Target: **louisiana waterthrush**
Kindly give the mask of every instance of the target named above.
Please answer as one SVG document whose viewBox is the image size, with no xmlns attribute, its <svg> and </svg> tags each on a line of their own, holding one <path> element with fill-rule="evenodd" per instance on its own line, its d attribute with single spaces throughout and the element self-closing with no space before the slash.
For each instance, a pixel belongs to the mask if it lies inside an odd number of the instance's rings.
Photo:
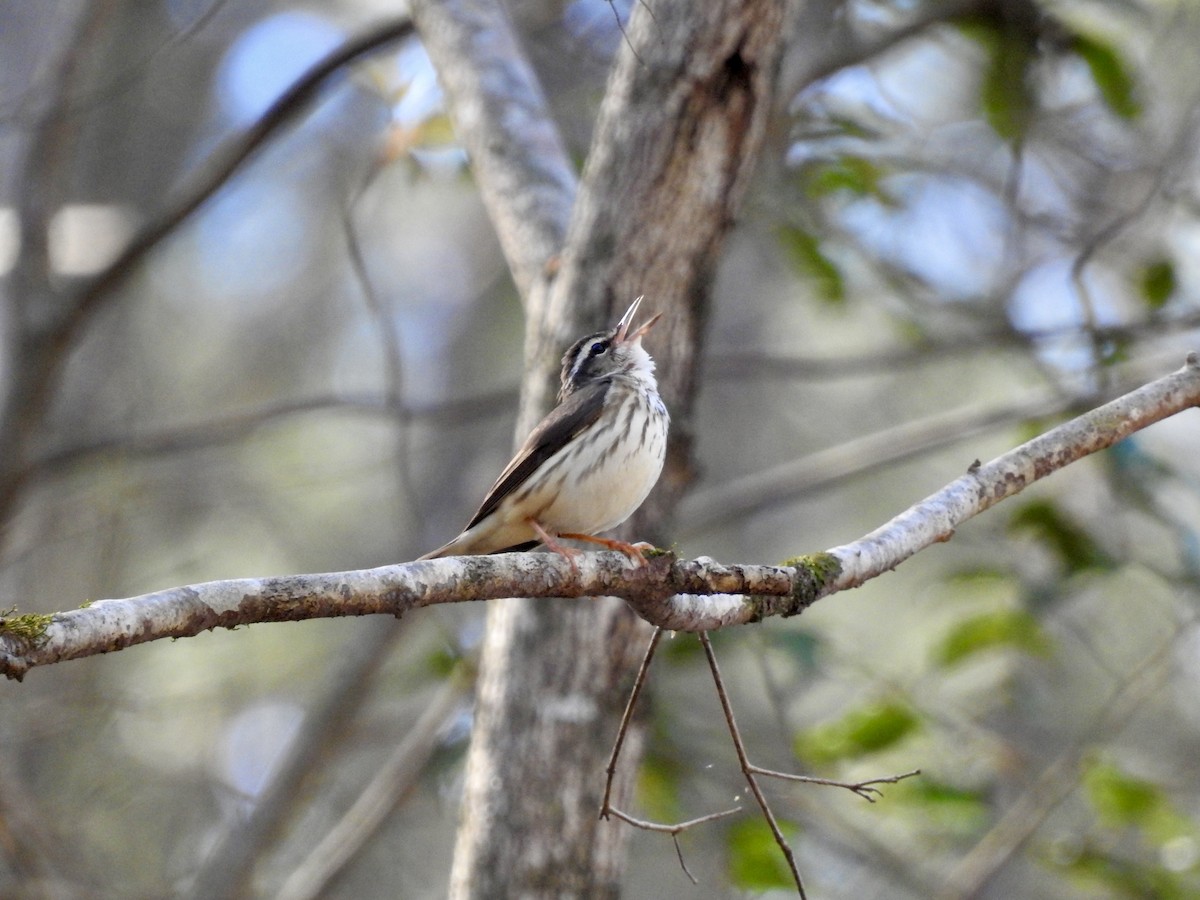
<svg viewBox="0 0 1200 900">
<path fill-rule="evenodd" d="M 591 542 L 622 551 L 640 563 L 640 550 L 634 545 L 597 536 L 623 522 L 641 505 L 659 477 L 665 460 L 669 415 L 657 389 L 654 361 L 641 345 L 641 339 L 662 315 L 657 314 L 635 330 L 632 325 L 642 299 L 638 297 L 613 329 L 591 334 L 577 341 L 563 356 L 558 405 L 540 422 L 499 477 L 464 530 L 449 543 L 419 559 L 459 555 L 474 555 L 529 549 L 540 543 L 568 556 L 576 552 L 557 543 L 559 538 Z"/>
</svg>

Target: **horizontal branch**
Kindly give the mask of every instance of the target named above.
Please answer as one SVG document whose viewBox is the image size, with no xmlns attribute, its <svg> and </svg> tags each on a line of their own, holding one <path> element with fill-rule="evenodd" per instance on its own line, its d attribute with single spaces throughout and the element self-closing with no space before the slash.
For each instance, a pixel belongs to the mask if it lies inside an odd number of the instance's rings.
<svg viewBox="0 0 1200 900">
<path fill-rule="evenodd" d="M 1200 405 L 1200 364 L 1193 353 L 1182 369 L 1070 421 L 985 464 L 973 464 L 966 474 L 858 541 L 818 554 L 788 560 L 783 566 L 723 565 L 710 559 L 680 560 L 668 553 L 651 554 L 645 566 L 635 567 L 620 553 L 588 553 L 571 560 L 552 553 L 521 553 L 429 560 L 347 572 L 211 582 L 168 589 L 133 598 L 98 601 L 70 611 L 48 615 L 10 614 L 0 619 L 0 672 L 17 680 L 34 667 L 115 650 L 155 639 L 193 636 L 212 629 L 266 622 L 374 614 L 400 615 L 429 605 L 522 596 L 531 598 L 621 596 L 646 620 L 669 631 L 704 631 L 798 613 L 823 596 L 858 585 L 893 568 L 923 548 L 949 539 L 957 526 L 1044 476 L 1177 412 Z"/>
<path fill-rule="evenodd" d="M 398 615 L 435 604 L 488 600 L 513 596 L 546 597 L 622 596 L 646 616 L 680 624 L 692 620 L 703 607 L 705 627 L 710 628 L 793 611 L 791 598 L 797 578 L 795 569 L 763 566 L 721 566 L 710 560 L 677 560 L 668 553 L 650 559 L 645 566 L 634 568 L 622 553 L 582 553 L 574 562 L 552 553 L 518 553 L 421 561 L 347 572 L 217 581 L 167 589 L 131 598 L 99 601 L 54 615 L 10 615 L 0 620 L 0 672 L 19 679 L 31 667 L 117 650 L 151 640 L 194 636 L 210 629 L 259 623 L 374 614 Z M 741 594 L 770 594 L 772 599 L 752 602 Z M 730 594 L 715 602 L 699 595 Z M 761 605 L 762 611 L 753 617 L 747 607 Z"/>
<path fill-rule="evenodd" d="M 1181 369 L 1081 415 L 984 464 L 975 461 L 966 474 L 859 540 L 828 551 L 841 562 L 841 574 L 830 584 L 830 591 L 855 587 L 892 569 L 931 543 L 948 541 L 959 525 L 1038 480 L 1086 456 L 1109 447 L 1143 428 L 1190 408 L 1200 407 L 1200 361 L 1193 351 Z"/>
</svg>

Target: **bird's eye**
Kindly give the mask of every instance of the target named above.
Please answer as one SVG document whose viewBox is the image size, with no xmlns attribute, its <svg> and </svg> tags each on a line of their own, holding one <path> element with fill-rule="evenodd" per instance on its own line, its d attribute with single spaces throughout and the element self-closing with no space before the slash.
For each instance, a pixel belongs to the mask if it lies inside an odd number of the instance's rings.
<svg viewBox="0 0 1200 900">
<path fill-rule="evenodd" d="M 589 356 L 597 356 L 603 353 L 608 349 L 609 345 L 607 341 L 598 341 L 593 343 L 589 349 Z"/>
</svg>

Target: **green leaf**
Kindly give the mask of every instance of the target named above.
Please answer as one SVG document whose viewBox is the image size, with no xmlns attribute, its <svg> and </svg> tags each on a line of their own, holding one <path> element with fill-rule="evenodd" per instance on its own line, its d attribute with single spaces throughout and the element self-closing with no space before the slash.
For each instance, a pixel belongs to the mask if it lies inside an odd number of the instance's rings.
<svg viewBox="0 0 1200 900">
<path fill-rule="evenodd" d="M 1029 70 L 1034 58 L 1034 48 L 1022 30 L 1007 27 L 998 19 L 979 17 L 967 17 L 959 22 L 959 29 L 982 47 L 986 58 L 981 76 L 980 99 L 984 118 L 997 134 L 1005 140 L 1014 141 L 1023 138 L 1029 122 L 1033 101 L 1029 88 Z"/>
<path fill-rule="evenodd" d="M 1064 871 L 1078 887 L 1091 893 L 1099 893 L 1106 897 L 1139 900 L 1150 898 L 1157 900 L 1193 900 L 1196 896 L 1196 885 L 1187 883 L 1180 876 L 1157 865 L 1148 865 L 1119 857 L 1109 851 L 1095 847 L 1084 847 L 1066 863 L 1058 863 L 1057 867 Z"/>
<path fill-rule="evenodd" d="M 1035 655 L 1046 655 L 1050 649 L 1050 644 L 1035 617 L 1025 610 L 1013 609 L 982 613 L 958 623 L 942 640 L 935 651 L 935 659 L 943 666 L 954 665 L 973 655 L 990 649 L 1005 647 L 1019 650 Z"/>
<path fill-rule="evenodd" d="M 816 162 L 807 167 L 804 172 L 806 192 L 812 198 L 818 198 L 841 192 L 845 192 L 858 196 L 869 196 L 890 202 L 880 186 L 882 174 L 877 165 L 862 157 L 847 155 L 833 160 Z"/>
<path fill-rule="evenodd" d="M 989 807 L 985 797 L 981 792 L 967 790 L 921 777 L 903 782 L 888 790 L 888 799 L 898 804 L 903 804 L 919 817 L 923 828 L 961 835 L 974 834 L 986 827 L 989 821 Z"/>
<path fill-rule="evenodd" d="M 1025 532 L 1044 544 L 1054 553 L 1070 574 L 1093 568 L 1111 568 L 1114 563 L 1085 530 L 1064 516 L 1054 504 L 1046 500 L 1037 500 L 1025 504 L 1016 511 L 1009 520 L 1009 530 L 1013 532 Z"/>
<path fill-rule="evenodd" d="M 1135 118 L 1141 113 L 1141 107 L 1135 96 L 1133 78 L 1113 45 L 1091 36 L 1076 35 L 1072 48 L 1087 65 L 1103 101 L 1118 116 L 1127 120 Z"/>
<path fill-rule="evenodd" d="M 845 286 L 843 277 L 836 264 L 823 253 L 818 239 L 803 229 L 794 226 L 786 225 L 778 228 L 778 238 L 786 251 L 793 266 L 799 273 L 813 281 L 819 296 L 828 303 L 835 305 L 843 303 L 845 299 Z"/>
<path fill-rule="evenodd" d="M 1161 790 L 1150 782 L 1127 775 L 1112 764 L 1100 762 L 1093 765 L 1085 772 L 1083 782 L 1089 800 L 1104 824 L 1113 827 L 1138 826 L 1146 824 L 1165 802 Z"/>
<path fill-rule="evenodd" d="M 981 88 L 981 103 L 985 119 L 995 132 L 1002 138 L 1009 141 L 1017 141 L 1023 138 L 1028 125 L 1031 102 L 1025 83 L 1025 73 L 1021 67 L 1023 63 L 1014 64 L 1006 54 L 1000 54 L 993 58 L 985 71 Z"/>
<path fill-rule="evenodd" d="M 795 751 L 799 757 L 817 765 L 856 758 L 889 748 L 920 728 L 920 719 L 906 704 L 888 701 L 875 703 L 851 711 L 840 719 L 803 732 L 795 739 Z"/>
<path fill-rule="evenodd" d="M 637 792 L 639 801 L 650 818 L 659 821 L 676 821 L 680 819 L 679 790 L 682 768 L 676 761 L 661 754 L 647 753 L 638 771 Z"/>
<path fill-rule="evenodd" d="M 1137 827 L 1153 845 L 1160 846 L 1179 837 L 1197 838 L 1197 830 L 1194 822 L 1174 807 L 1167 792 L 1152 782 L 1129 775 L 1109 762 L 1098 761 L 1091 764 L 1085 772 L 1083 780 L 1084 789 L 1102 824 L 1116 828 Z"/>
<path fill-rule="evenodd" d="M 802 672 L 810 673 L 817 670 L 817 655 L 821 646 L 821 640 L 809 632 L 792 628 L 774 628 L 762 631 L 765 640 L 769 645 L 778 649 L 796 663 Z"/>
<path fill-rule="evenodd" d="M 795 882 L 782 853 L 768 825 L 760 818 L 740 820 L 729 829 L 727 838 L 729 854 L 729 874 L 731 882 L 739 889 L 758 891 L 780 888 L 786 889 L 794 888 Z M 779 825 L 786 838 L 790 839 L 798 831 L 794 825 L 780 820 Z"/>
<path fill-rule="evenodd" d="M 1175 268 L 1172 262 L 1166 259 L 1158 259 L 1145 265 L 1141 270 L 1139 278 L 1141 293 L 1150 309 L 1160 309 L 1175 292 L 1177 287 L 1177 281 Z"/>
<path fill-rule="evenodd" d="M 425 663 L 428 673 L 443 679 L 453 673 L 462 661 L 461 655 L 451 646 L 441 645 L 434 648 L 428 653 L 425 659 Z"/>
</svg>

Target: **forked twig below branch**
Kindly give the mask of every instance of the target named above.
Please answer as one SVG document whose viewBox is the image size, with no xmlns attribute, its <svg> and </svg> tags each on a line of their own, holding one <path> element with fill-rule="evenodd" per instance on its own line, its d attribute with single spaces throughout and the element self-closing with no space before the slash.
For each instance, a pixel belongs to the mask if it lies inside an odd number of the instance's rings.
<svg viewBox="0 0 1200 900">
<path fill-rule="evenodd" d="M 604 794 L 599 815 L 601 819 L 607 819 L 610 812 L 627 821 L 628 817 L 611 807 L 611 798 L 617 763 L 637 701 L 646 682 L 650 665 L 664 630 L 657 627 L 651 637 L 639 669 L 622 717 L 606 769 L 606 781 Z"/>
<path fill-rule="evenodd" d="M 734 815 L 742 811 L 741 806 L 713 813 L 683 822 L 672 824 L 655 823 L 630 816 L 619 809 L 605 804 L 605 817 L 609 814 L 634 827 L 645 830 L 669 834 L 672 838 L 681 869 L 693 884 L 699 883 L 687 866 L 678 837 L 681 832 L 690 828 Z"/>
<path fill-rule="evenodd" d="M 717 692 L 736 753 L 747 782 L 782 853 L 793 877 L 801 900 L 806 900 L 806 894 L 793 851 L 782 831 L 755 777 L 754 768 L 750 762 L 733 714 L 733 710 L 723 683 L 713 648 L 706 632 L 700 632 L 698 636 L 704 649 Z"/>
</svg>

